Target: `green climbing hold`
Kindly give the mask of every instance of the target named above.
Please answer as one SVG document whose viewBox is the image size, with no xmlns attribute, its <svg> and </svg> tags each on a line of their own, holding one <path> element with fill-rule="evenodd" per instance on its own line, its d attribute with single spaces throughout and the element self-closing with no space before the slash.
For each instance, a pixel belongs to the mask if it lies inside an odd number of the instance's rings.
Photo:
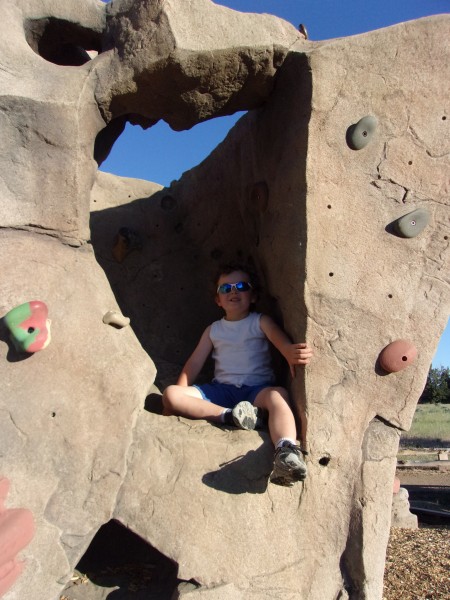
<svg viewBox="0 0 450 600">
<path fill-rule="evenodd" d="M 50 341 L 50 321 L 48 318 L 48 310 L 46 304 L 41 301 L 34 300 L 17 306 L 9 311 L 4 317 L 4 321 L 10 332 L 10 337 L 16 349 L 23 352 L 33 353 L 46 348 Z"/>
<path fill-rule="evenodd" d="M 419 208 L 401 217 L 394 222 L 395 231 L 402 237 L 407 238 L 411 238 L 415 237 L 422 232 L 424 228 L 428 225 L 430 217 L 428 210 L 423 208 Z"/>
<path fill-rule="evenodd" d="M 369 115 L 364 117 L 359 121 L 348 128 L 346 139 L 349 147 L 354 150 L 361 150 L 371 141 L 373 137 L 378 124 L 378 119 L 374 116 Z"/>
</svg>

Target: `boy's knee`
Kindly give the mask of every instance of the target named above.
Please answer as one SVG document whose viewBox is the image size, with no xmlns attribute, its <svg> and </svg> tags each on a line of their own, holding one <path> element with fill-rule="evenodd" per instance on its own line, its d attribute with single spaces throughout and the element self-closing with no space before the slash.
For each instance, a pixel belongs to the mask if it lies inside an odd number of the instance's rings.
<svg viewBox="0 0 450 600">
<path fill-rule="evenodd" d="M 163 407 L 167 409 L 173 407 L 173 405 L 175 398 L 176 390 L 177 386 L 176 385 L 172 385 L 167 387 L 164 391 L 162 395 L 162 399 Z"/>
<path fill-rule="evenodd" d="M 261 392 L 261 397 L 257 400 L 257 404 L 260 404 L 264 408 L 270 409 L 278 405 L 282 405 L 289 404 L 289 397 L 288 392 L 285 388 L 279 387 L 272 387 L 266 388 Z"/>
<path fill-rule="evenodd" d="M 286 402 L 289 403 L 289 395 L 287 389 L 286 389 L 282 387 L 274 387 L 276 388 L 271 388 L 271 394 L 275 401 L 281 401 L 281 399 Z"/>
</svg>

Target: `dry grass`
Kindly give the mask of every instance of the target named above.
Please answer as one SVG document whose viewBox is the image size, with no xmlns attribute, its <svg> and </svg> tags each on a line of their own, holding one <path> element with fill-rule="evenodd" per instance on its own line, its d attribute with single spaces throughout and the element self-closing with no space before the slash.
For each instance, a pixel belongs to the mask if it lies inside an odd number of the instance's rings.
<svg viewBox="0 0 450 600">
<path fill-rule="evenodd" d="M 450 405 L 446 404 L 421 404 L 417 406 L 411 427 L 409 431 L 402 433 L 401 440 L 401 446 L 406 447 L 450 447 Z"/>
</svg>

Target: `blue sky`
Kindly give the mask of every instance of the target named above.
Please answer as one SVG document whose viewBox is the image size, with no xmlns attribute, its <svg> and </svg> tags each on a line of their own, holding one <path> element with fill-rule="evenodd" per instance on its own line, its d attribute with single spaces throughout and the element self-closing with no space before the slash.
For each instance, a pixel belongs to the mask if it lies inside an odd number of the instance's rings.
<svg viewBox="0 0 450 600">
<path fill-rule="evenodd" d="M 431 15 L 450 12 L 450 0 L 222 0 L 215 3 L 243 12 L 269 13 L 290 21 L 296 28 L 301 23 L 305 24 L 311 40 L 321 40 L 352 35 Z M 242 113 L 220 118 L 197 125 L 189 131 L 174 132 L 165 123 L 160 122 L 147 131 L 129 125 L 116 143 L 109 157 L 102 165 L 101 170 L 123 176 L 149 180 L 168 186 L 172 180 L 179 179 L 183 172 L 199 164 L 223 139 Z M 450 324 L 443 335 L 433 361 L 433 366 L 450 366 Z"/>
</svg>

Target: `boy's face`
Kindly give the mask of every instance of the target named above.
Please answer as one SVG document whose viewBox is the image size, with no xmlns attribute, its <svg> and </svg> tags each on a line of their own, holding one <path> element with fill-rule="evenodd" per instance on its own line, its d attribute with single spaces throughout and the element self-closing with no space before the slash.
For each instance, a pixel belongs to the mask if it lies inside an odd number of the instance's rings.
<svg viewBox="0 0 450 600">
<path fill-rule="evenodd" d="M 247 291 L 239 291 L 234 287 L 227 293 L 216 293 L 216 303 L 225 311 L 227 319 L 232 320 L 237 320 L 245 317 L 249 314 L 250 304 L 256 300 L 256 293 L 251 289 Z M 249 283 L 250 279 L 249 275 L 242 271 L 234 271 L 229 274 L 224 274 L 220 276 L 216 286 L 224 284 L 235 284 L 241 282 Z"/>
</svg>

